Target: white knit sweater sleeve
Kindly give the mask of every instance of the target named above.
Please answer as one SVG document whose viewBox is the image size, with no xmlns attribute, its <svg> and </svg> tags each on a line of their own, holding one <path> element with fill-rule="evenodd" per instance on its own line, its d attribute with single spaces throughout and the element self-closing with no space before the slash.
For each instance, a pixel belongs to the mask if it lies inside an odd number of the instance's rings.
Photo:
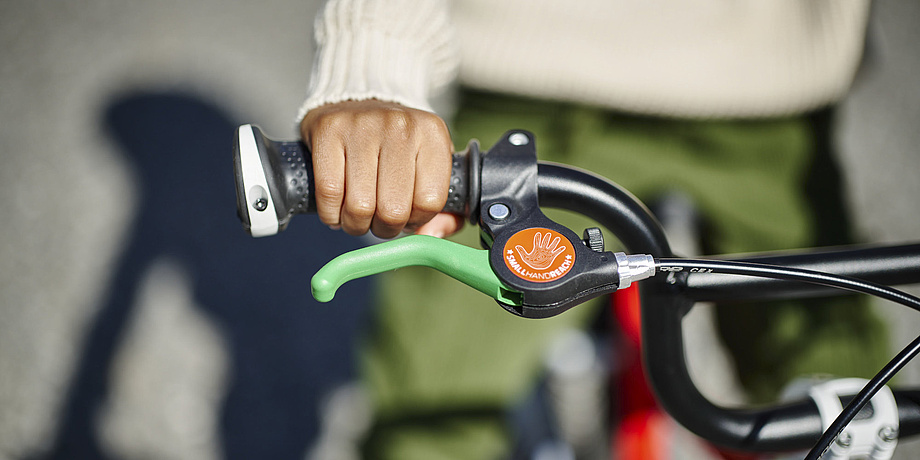
<svg viewBox="0 0 920 460">
<path fill-rule="evenodd" d="M 329 0 L 316 18 L 314 29 L 317 48 L 307 98 L 298 113 L 298 121 L 310 110 L 325 104 L 351 100 L 378 99 L 402 104 L 414 108 L 432 111 L 429 98 L 453 79 L 456 73 L 459 61 L 459 52 L 455 43 L 449 17 L 449 9 L 444 0 Z"/>
</svg>

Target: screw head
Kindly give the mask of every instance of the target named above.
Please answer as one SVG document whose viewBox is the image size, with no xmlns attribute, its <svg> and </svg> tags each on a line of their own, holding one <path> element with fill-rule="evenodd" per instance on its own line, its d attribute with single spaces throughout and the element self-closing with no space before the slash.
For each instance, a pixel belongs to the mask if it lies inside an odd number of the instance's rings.
<svg viewBox="0 0 920 460">
<path fill-rule="evenodd" d="M 836 444 L 844 448 L 849 448 L 852 444 L 852 435 L 848 432 L 844 431 L 837 436 L 836 440 Z"/>
<path fill-rule="evenodd" d="M 499 203 L 491 205 L 488 212 L 490 217 L 496 220 L 502 220 L 507 218 L 510 214 L 510 209 L 507 205 Z"/>
<path fill-rule="evenodd" d="M 530 139 L 526 134 L 520 132 L 516 132 L 509 136 L 509 142 L 514 145 L 519 146 L 525 145 L 529 143 Z"/>
<path fill-rule="evenodd" d="M 879 431 L 878 435 L 881 440 L 885 442 L 893 442 L 897 440 L 899 435 L 899 430 L 891 426 L 884 426 Z"/>
<path fill-rule="evenodd" d="M 252 205 L 255 210 L 262 212 L 260 211 L 265 211 L 267 208 L 268 203 L 267 199 L 263 198 L 258 198 Z"/>
</svg>

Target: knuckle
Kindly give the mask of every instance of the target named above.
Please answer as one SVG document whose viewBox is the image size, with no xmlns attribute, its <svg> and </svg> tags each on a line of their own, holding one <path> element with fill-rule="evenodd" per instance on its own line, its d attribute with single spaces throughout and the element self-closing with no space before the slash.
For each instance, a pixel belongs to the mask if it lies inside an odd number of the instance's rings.
<svg viewBox="0 0 920 460">
<path fill-rule="evenodd" d="M 369 129 L 378 128 L 384 124 L 382 115 L 377 111 L 362 111 L 353 114 L 350 123 L 354 126 L 360 127 L 362 129 Z"/>
<path fill-rule="evenodd" d="M 309 125 L 314 132 L 326 130 L 337 125 L 343 118 L 341 113 L 335 112 L 321 112 L 311 117 L 309 116 L 304 119 L 305 124 L 309 119 Z"/>
<path fill-rule="evenodd" d="M 317 202 L 333 202 L 340 203 L 344 194 L 344 185 L 340 181 L 329 179 L 315 179 L 315 193 Z"/>
<path fill-rule="evenodd" d="M 354 121 L 351 116 L 344 114 L 331 114 L 327 118 L 321 126 L 324 135 L 342 139 L 349 130 L 353 129 Z"/>
<path fill-rule="evenodd" d="M 348 202 L 342 212 L 349 215 L 353 219 L 363 221 L 371 219 L 374 215 L 376 210 L 376 206 L 374 200 L 364 199 L 356 199 Z"/>
<path fill-rule="evenodd" d="M 442 194 L 433 192 L 431 193 L 423 193 L 415 198 L 414 206 L 418 210 L 425 213 L 435 213 L 441 211 L 445 205 L 446 199 Z"/>
<path fill-rule="evenodd" d="M 444 120 L 438 116 L 433 114 L 426 114 L 427 116 L 422 117 L 420 123 L 426 130 L 431 131 L 440 131 L 447 132 L 447 128 L 446 124 Z"/>
<path fill-rule="evenodd" d="M 391 227 L 403 227 L 408 220 L 410 213 L 410 209 L 406 206 L 391 204 L 381 204 L 376 211 L 375 218 L 385 225 Z"/>
<path fill-rule="evenodd" d="M 314 150 L 321 149 L 326 146 L 340 142 L 344 135 L 348 131 L 347 122 L 340 116 L 328 115 L 316 121 L 308 130 L 311 143 Z"/>
<path fill-rule="evenodd" d="M 404 139 L 408 139 L 412 137 L 415 124 L 412 115 L 404 109 L 398 108 L 391 108 L 386 111 L 384 118 L 386 128 L 388 135 Z"/>
</svg>

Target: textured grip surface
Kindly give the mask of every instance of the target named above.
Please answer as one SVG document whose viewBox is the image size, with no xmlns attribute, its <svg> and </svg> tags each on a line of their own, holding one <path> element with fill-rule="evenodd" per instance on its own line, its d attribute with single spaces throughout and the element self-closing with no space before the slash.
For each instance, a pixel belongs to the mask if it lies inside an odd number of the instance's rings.
<svg viewBox="0 0 920 460">
<path fill-rule="evenodd" d="M 467 207 L 469 198 L 468 181 L 469 173 L 468 169 L 467 158 L 464 153 L 454 153 L 452 160 L 452 166 L 450 182 L 448 193 L 448 198 L 443 210 L 444 212 L 462 215 L 467 215 L 468 211 Z"/>
<path fill-rule="evenodd" d="M 306 146 L 300 142 L 280 142 L 276 144 L 279 160 L 277 164 L 273 164 L 274 174 L 278 180 L 279 188 L 283 193 L 280 200 L 284 206 L 283 212 L 289 219 L 291 215 L 311 212 L 315 212 L 315 205 L 312 175 L 312 166 Z"/>
</svg>

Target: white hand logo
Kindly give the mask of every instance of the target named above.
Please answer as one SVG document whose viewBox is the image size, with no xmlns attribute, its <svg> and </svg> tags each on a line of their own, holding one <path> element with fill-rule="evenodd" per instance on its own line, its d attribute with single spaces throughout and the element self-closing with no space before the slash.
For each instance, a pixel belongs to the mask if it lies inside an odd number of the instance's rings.
<svg viewBox="0 0 920 460">
<path fill-rule="evenodd" d="M 562 246 L 557 247 L 562 239 L 558 236 L 551 240 L 551 235 L 548 231 L 545 236 L 537 231 L 534 236 L 534 242 L 533 249 L 528 252 L 520 245 L 516 245 L 515 249 L 520 259 L 534 270 L 544 270 L 550 267 L 558 255 L 565 251 L 566 247 Z"/>
</svg>

